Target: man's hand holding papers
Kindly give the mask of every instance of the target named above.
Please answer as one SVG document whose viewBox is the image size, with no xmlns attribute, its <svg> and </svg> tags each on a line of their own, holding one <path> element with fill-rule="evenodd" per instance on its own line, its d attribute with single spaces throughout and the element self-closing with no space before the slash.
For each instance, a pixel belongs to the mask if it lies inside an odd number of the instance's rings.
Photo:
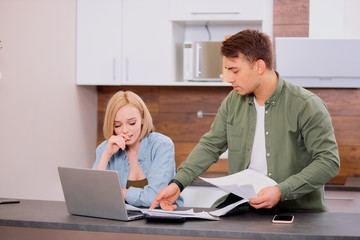
<svg viewBox="0 0 360 240">
<path fill-rule="evenodd" d="M 199 177 L 204 181 L 212 184 L 229 193 L 232 193 L 238 196 L 244 198 L 241 200 L 221 209 L 209 213 L 215 216 L 220 216 L 224 215 L 231 210 L 240 205 L 251 200 L 250 204 L 253 206 L 252 200 L 254 203 L 254 207 L 259 208 L 258 206 L 263 207 L 264 201 L 262 197 L 266 197 L 267 189 L 274 190 L 275 192 L 276 188 L 279 191 L 277 187 L 273 187 L 278 184 L 272 179 L 255 171 L 250 169 L 245 170 L 228 176 L 216 178 L 205 178 Z"/>
</svg>

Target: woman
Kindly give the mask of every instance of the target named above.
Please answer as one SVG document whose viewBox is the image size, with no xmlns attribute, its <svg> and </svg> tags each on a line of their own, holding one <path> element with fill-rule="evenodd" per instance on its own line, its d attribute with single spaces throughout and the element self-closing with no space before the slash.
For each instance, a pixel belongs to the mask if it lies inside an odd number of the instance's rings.
<svg viewBox="0 0 360 240">
<path fill-rule="evenodd" d="M 154 128 L 151 116 L 143 100 L 136 94 L 130 91 L 119 91 L 108 102 L 105 114 L 103 130 L 106 140 L 99 145 L 96 150 L 96 161 L 93 166 L 94 169 L 105 169 L 118 171 L 119 177 L 125 200 L 131 205 L 138 206 L 149 207 L 160 190 L 168 184 L 175 175 L 174 144 L 170 138 L 157 132 L 153 132 Z M 179 206 L 183 206 L 183 201 L 180 196 L 176 203 Z"/>
</svg>

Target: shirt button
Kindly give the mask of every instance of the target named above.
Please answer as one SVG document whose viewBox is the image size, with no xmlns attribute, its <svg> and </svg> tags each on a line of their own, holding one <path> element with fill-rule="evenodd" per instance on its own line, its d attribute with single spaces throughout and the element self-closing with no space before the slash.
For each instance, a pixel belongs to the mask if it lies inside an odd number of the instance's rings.
<svg viewBox="0 0 360 240">
<path fill-rule="evenodd" d="M 268 114 L 268 111 L 266 109 L 265 113 Z"/>
<path fill-rule="evenodd" d="M 275 101 L 272 101 L 272 105 L 276 104 L 275 103 Z"/>
<path fill-rule="evenodd" d="M 270 134 L 268 133 L 270 132 L 266 132 L 266 135 Z"/>
<path fill-rule="evenodd" d="M 270 153 L 267 153 L 268 158 L 270 155 Z"/>
<path fill-rule="evenodd" d="M 268 175 L 269 176 L 273 175 L 269 172 Z"/>
<path fill-rule="evenodd" d="M 288 200 L 288 198 L 284 198 L 284 200 Z"/>
</svg>

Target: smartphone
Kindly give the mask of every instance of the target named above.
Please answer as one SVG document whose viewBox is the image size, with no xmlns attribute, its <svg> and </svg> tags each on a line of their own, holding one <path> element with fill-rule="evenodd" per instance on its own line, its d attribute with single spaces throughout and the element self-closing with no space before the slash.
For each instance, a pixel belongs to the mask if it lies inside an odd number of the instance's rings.
<svg viewBox="0 0 360 240">
<path fill-rule="evenodd" d="M 273 223 L 293 223 L 294 217 L 293 215 L 275 215 L 272 220 Z"/>
</svg>

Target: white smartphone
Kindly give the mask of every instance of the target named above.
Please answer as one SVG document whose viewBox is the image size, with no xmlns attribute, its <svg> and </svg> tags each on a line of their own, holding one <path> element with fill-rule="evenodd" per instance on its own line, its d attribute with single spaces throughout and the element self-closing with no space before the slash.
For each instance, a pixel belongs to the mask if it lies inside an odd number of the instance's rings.
<svg viewBox="0 0 360 240">
<path fill-rule="evenodd" d="M 294 219 L 294 216 L 292 215 L 275 215 L 272 220 L 273 223 L 286 223 L 288 224 L 293 223 Z"/>
</svg>

